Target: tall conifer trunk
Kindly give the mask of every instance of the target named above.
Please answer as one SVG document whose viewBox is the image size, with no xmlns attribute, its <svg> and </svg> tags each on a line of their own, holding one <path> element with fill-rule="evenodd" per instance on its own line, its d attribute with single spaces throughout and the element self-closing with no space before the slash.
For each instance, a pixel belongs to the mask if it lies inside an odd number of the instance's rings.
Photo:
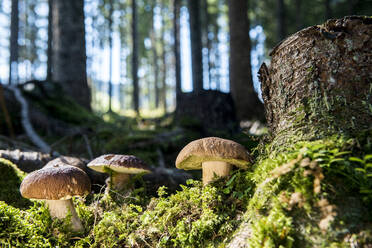
<svg viewBox="0 0 372 248">
<path fill-rule="evenodd" d="M 53 5 L 53 52 L 52 56 L 53 60 L 53 80 L 60 84 L 66 94 L 80 104 L 90 110 L 90 104 L 91 96 L 87 81 L 86 68 L 85 30 L 84 17 L 84 0 L 54 0 Z"/>
<path fill-rule="evenodd" d="M 175 66 L 175 70 L 176 90 L 176 106 L 178 105 L 181 98 L 182 91 L 181 78 L 181 67 L 180 46 L 180 0 L 174 0 L 173 5 L 173 20 L 174 40 L 174 48 Z"/>
<path fill-rule="evenodd" d="M 200 11 L 200 7 L 199 0 L 188 0 L 189 15 L 190 31 L 191 43 L 192 71 L 192 75 L 193 91 L 198 94 L 203 90 L 203 77 L 202 54 L 202 43 L 201 30 Z"/>
<path fill-rule="evenodd" d="M 136 113 L 139 114 L 139 93 L 138 72 L 138 58 L 137 29 L 137 11 L 136 0 L 132 0 L 132 41 L 133 45 L 132 58 L 132 68 L 133 88 L 133 106 Z"/>
<path fill-rule="evenodd" d="M 230 91 L 234 100 L 237 112 L 237 115 L 240 120 L 245 119 L 263 119 L 263 105 L 259 100 L 253 86 L 251 69 L 250 42 L 249 31 L 248 8 L 246 0 L 236 0 L 232 1 L 229 1 L 229 16 L 230 38 L 230 64 L 229 68 L 230 74 Z"/>
<path fill-rule="evenodd" d="M 18 64 L 19 48 L 18 44 L 19 22 L 19 1 L 17 0 L 12 0 L 11 3 L 11 17 L 10 38 L 10 47 L 9 68 L 9 84 L 17 83 L 18 81 Z"/>
</svg>

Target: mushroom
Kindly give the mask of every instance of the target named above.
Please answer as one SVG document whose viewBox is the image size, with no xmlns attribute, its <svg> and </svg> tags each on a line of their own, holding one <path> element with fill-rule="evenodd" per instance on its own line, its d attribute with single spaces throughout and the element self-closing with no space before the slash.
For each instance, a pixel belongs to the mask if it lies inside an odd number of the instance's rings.
<svg viewBox="0 0 372 248">
<path fill-rule="evenodd" d="M 65 165 L 69 165 L 80 169 L 87 173 L 86 169 L 87 169 L 86 165 L 84 163 L 81 159 L 74 157 L 65 156 L 61 156 L 59 157 L 54 159 L 48 162 L 43 168 L 58 167 Z"/>
<path fill-rule="evenodd" d="M 89 178 L 84 171 L 75 167 L 67 165 L 59 167 L 44 168 L 33 172 L 27 175 L 22 182 L 20 187 L 20 191 L 23 197 L 33 199 L 45 200 L 51 216 L 60 219 L 65 218 L 70 211 L 71 214 L 71 227 L 73 231 L 83 231 L 83 226 L 77 214 L 73 205 L 72 198 L 74 196 L 83 196 L 89 194 L 91 186 Z"/>
<path fill-rule="evenodd" d="M 110 174 L 109 185 L 118 190 L 123 189 L 128 182 L 130 178 L 130 174 L 148 173 L 151 172 L 145 162 L 138 158 L 132 155 L 128 155 L 106 154 L 108 155 L 103 155 L 91 161 L 88 165 L 88 167 L 96 171 L 104 173 L 105 172 Z"/>
<path fill-rule="evenodd" d="M 101 185 L 103 185 L 105 181 L 105 177 L 103 174 L 93 170 L 87 167 L 87 161 L 83 160 L 79 158 L 73 157 L 64 156 L 60 156 L 48 162 L 43 168 L 58 167 L 68 165 L 76 167 L 82 170 L 87 174 L 91 181 L 93 191 L 98 191 L 101 189 Z"/>
<path fill-rule="evenodd" d="M 180 169 L 191 170 L 202 169 L 203 177 L 203 184 L 206 185 L 212 181 L 216 177 L 224 177 L 228 176 L 233 165 L 246 170 L 252 161 L 251 157 L 242 145 L 233 141 L 216 137 L 209 137 L 207 138 L 199 139 L 191 142 L 184 147 L 178 155 L 176 161 L 176 167 Z"/>
</svg>

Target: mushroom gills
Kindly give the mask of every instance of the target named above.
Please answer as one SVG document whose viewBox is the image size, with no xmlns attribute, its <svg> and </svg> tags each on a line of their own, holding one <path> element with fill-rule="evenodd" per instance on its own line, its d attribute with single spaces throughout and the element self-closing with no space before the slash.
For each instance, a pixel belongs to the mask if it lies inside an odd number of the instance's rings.
<svg viewBox="0 0 372 248">
<path fill-rule="evenodd" d="M 72 198 L 67 200 L 46 200 L 46 203 L 49 209 L 50 215 L 53 217 L 60 219 L 66 218 L 70 211 L 71 215 L 71 226 L 72 230 L 77 232 L 79 231 L 83 231 L 84 229 L 82 224 L 76 212 L 72 202 Z"/>
<path fill-rule="evenodd" d="M 213 181 L 217 178 L 224 177 L 228 176 L 231 170 L 232 166 L 232 165 L 226 162 L 218 161 L 207 161 L 202 163 L 203 183 L 205 185 L 206 185 Z"/>
</svg>

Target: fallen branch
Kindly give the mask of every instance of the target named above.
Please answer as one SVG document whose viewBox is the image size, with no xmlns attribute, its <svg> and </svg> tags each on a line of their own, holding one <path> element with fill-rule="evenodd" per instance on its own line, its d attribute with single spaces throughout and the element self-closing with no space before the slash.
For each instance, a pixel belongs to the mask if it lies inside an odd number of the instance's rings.
<svg viewBox="0 0 372 248">
<path fill-rule="evenodd" d="M 0 157 L 8 160 L 12 162 L 18 166 L 22 171 L 29 172 L 39 169 L 40 169 L 48 162 L 54 158 L 48 154 L 42 153 L 43 152 L 29 151 L 23 151 L 16 149 L 18 150 L 0 150 Z"/>
</svg>

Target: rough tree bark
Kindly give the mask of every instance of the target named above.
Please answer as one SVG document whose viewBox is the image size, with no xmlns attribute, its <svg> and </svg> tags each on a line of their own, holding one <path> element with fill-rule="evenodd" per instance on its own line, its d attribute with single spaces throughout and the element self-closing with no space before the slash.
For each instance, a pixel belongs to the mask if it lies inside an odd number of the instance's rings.
<svg viewBox="0 0 372 248">
<path fill-rule="evenodd" d="M 336 133 L 342 136 L 362 133 L 363 129 L 372 127 L 372 58 L 370 54 L 372 47 L 372 18 L 354 16 L 329 20 L 325 24 L 304 29 L 287 38 L 275 48 L 271 54 L 272 58 L 270 68 L 263 64 L 260 70 L 260 77 L 268 124 L 274 138 L 271 148 L 277 151 L 294 144 L 299 140 L 310 140 L 321 139 L 325 143 L 330 136 Z M 311 218 L 301 216 L 300 212 L 288 213 L 292 221 L 291 225 L 297 229 L 292 236 L 293 247 L 319 247 L 329 243 L 336 244 L 340 243 L 358 247 L 360 243 L 353 238 L 348 242 L 347 238 L 353 232 L 346 221 L 342 225 L 343 230 L 347 230 L 345 236 L 338 234 L 339 240 L 327 240 L 330 233 L 335 231 L 331 229 L 327 229 L 326 235 L 314 234 L 306 229 L 321 228 L 321 222 L 317 223 L 316 211 L 312 210 Z M 344 183 L 342 174 L 333 174 L 324 170 L 321 174 L 324 190 L 338 196 L 330 199 L 334 205 L 330 205 L 327 200 L 328 196 L 323 196 L 322 200 L 327 208 L 328 217 L 337 215 L 343 220 L 351 211 L 358 212 L 364 217 L 368 211 L 360 203 L 361 195 L 356 192 L 342 190 Z M 257 238 L 257 233 L 263 233 L 254 229 L 256 219 L 251 218 L 258 213 L 253 213 L 242 223 L 230 242 L 226 247 L 234 248 L 253 247 L 248 244 L 251 239 Z M 265 195 L 264 191 L 268 190 L 270 199 L 274 199 L 274 195 L 286 191 L 278 190 L 279 185 L 272 181 L 272 170 L 256 187 L 254 195 L 261 198 Z M 360 222 L 363 226 L 357 233 L 371 228 L 362 221 L 370 222 L 361 218 Z M 259 207 L 273 214 L 274 208 L 270 209 L 270 203 Z M 298 163 L 300 156 L 296 159 L 277 168 L 287 168 L 290 163 Z M 292 186 L 289 182 L 282 188 L 289 191 Z M 298 169 L 298 175 L 306 177 L 305 173 Z M 318 158 L 314 156 L 313 161 L 316 167 Z M 266 224 L 278 223 L 278 219 L 271 222 Z M 270 246 L 279 246 L 270 242 Z M 315 204 L 314 209 L 320 207 Z M 337 208 L 337 212 L 330 213 Z"/>
<path fill-rule="evenodd" d="M 91 96 L 87 81 L 86 70 L 85 30 L 84 17 L 84 0 L 54 0 L 53 5 L 53 80 L 60 83 L 66 94 L 67 94 L 77 102 L 88 109 L 90 109 L 90 104 Z"/>
<path fill-rule="evenodd" d="M 230 38 L 230 64 L 229 68 L 230 72 L 230 89 L 237 111 L 237 116 L 240 120 L 245 119 L 263 119 L 263 105 L 258 98 L 253 86 L 253 80 L 252 82 L 250 47 L 251 47 L 249 33 L 248 6 L 246 0 L 235 0 L 233 1 L 229 1 L 229 16 Z"/>
<path fill-rule="evenodd" d="M 190 32 L 191 41 L 192 63 L 192 71 L 193 91 L 198 94 L 203 90 L 203 77 L 202 54 L 202 41 L 201 32 L 200 9 L 199 0 L 189 0 L 188 3 L 189 14 Z"/>
<path fill-rule="evenodd" d="M 352 16 L 341 19 L 331 19 L 323 25 L 309 27 L 298 32 L 280 43 L 271 53 L 272 58 L 270 68 L 263 64 L 259 72 L 262 85 L 262 95 L 265 103 L 266 117 L 273 137 L 280 136 L 284 142 L 283 135 L 290 135 L 299 139 L 309 139 L 320 138 L 333 133 L 353 133 L 372 126 L 372 76 L 371 72 L 372 62 L 371 52 L 372 48 L 372 18 Z"/>
</svg>

